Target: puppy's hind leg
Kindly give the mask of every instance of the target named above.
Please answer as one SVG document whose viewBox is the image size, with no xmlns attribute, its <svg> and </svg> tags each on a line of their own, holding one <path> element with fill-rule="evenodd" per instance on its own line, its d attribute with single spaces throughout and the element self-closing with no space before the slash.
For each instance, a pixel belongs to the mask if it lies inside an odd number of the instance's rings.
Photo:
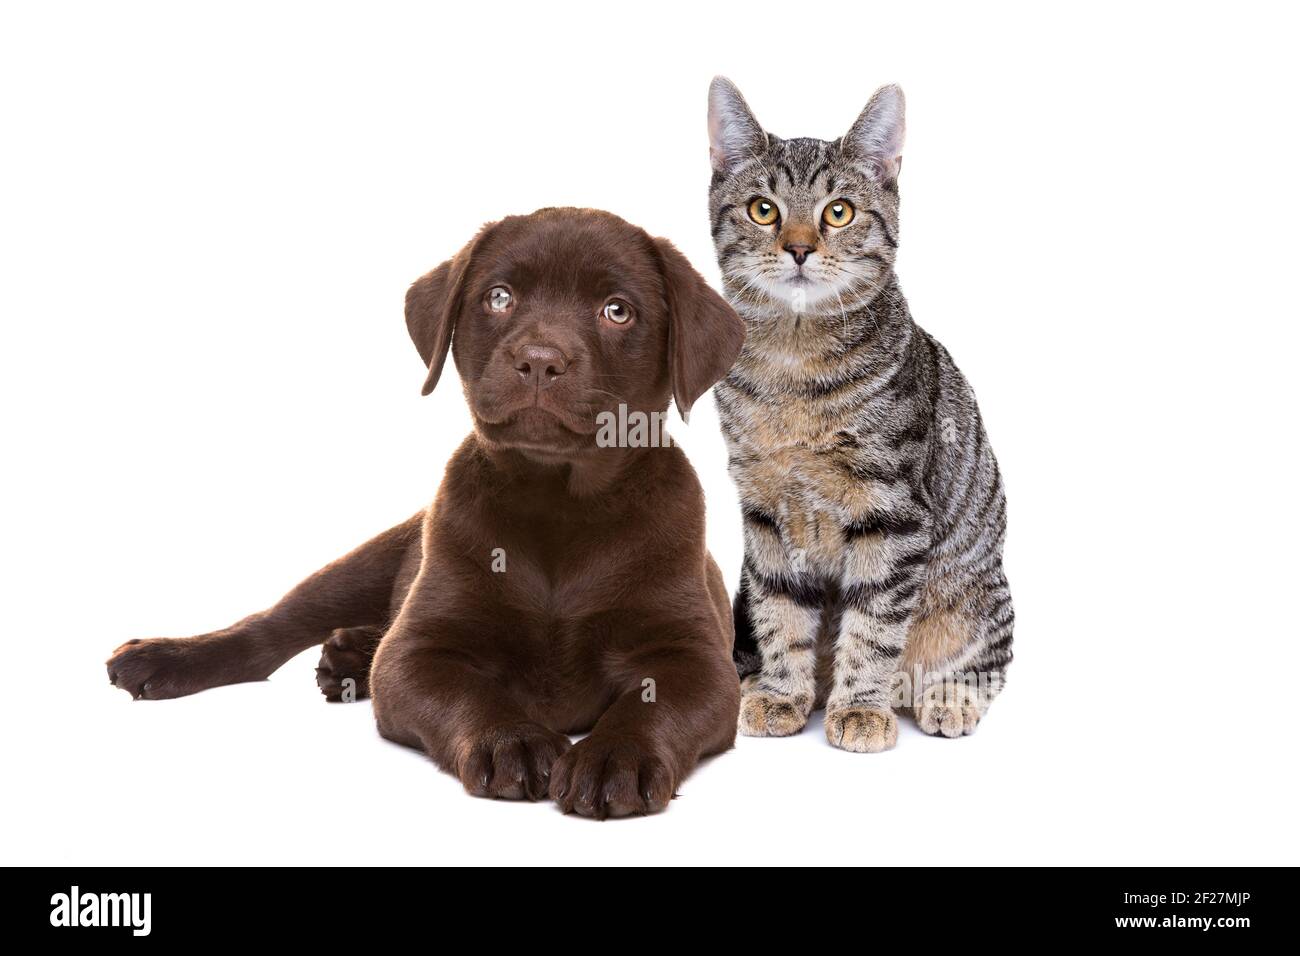
<svg viewBox="0 0 1300 956">
<path fill-rule="evenodd" d="M 307 578 L 269 610 L 254 614 L 228 628 L 190 638 L 161 638 L 129 641 L 116 649 L 107 663 L 110 682 L 138 699 L 172 699 L 226 684 L 264 680 L 291 657 L 330 636 L 336 629 L 383 628 L 400 599 L 394 592 L 405 585 L 405 569 L 419 558 L 422 513 L 387 531 Z"/>
</svg>

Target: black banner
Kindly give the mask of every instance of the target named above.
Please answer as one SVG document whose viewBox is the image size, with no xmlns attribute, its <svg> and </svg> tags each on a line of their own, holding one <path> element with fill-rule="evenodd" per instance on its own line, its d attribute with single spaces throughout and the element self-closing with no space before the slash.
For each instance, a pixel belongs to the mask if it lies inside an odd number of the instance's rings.
<svg viewBox="0 0 1300 956">
<path fill-rule="evenodd" d="M 504 926 L 530 926 L 554 913 L 556 880 L 540 875 L 482 879 L 408 869 L 312 868 L 308 869 L 9 869 L 6 925 L 46 935 L 47 940 L 147 946 L 153 940 L 201 943 L 302 938 L 306 929 L 370 943 L 387 935 L 408 936 L 440 917 L 482 913 L 484 907 L 505 909 Z M 913 928 L 922 934 L 985 931 L 1012 940 L 1052 932 L 1080 942 L 1103 938 L 1172 945 L 1234 945 L 1261 931 L 1276 933 L 1289 925 L 1283 911 L 1293 898 L 1293 872 L 1288 869 L 863 869 L 836 879 L 836 895 L 864 926 L 852 930 L 869 945 L 873 927 Z M 565 878 L 565 896 L 587 909 L 607 904 L 600 923 L 610 929 L 625 921 L 629 943 L 664 917 L 665 903 L 676 919 L 737 933 L 745 932 L 743 913 L 756 913 L 765 933 L 770 926 L 763 899 L 746 897 L 776 883 L 757 877 L 723 878 L 717 897 L 696 891 L 698 874 L 684 875 L 680 886 L 670 877 L 656 876 L 653 895 L 639 889 L 627 892 L 638 881 L 630 874 L 627 880 Z M 807 895 L 810 917 L 820 896 Z M 546 916 L 531 897 L 543 896 Z M 728 912 L 719 912 L 715 900 L 727 902 Z M 826 873 L 812 878 L 824 886 Z"/>
</svg>

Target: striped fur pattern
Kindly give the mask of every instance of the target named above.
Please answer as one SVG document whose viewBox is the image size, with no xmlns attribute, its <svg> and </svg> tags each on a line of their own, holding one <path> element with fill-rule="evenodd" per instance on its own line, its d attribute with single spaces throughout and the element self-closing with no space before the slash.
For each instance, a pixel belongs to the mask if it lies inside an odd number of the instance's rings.
<svg viewBox="0 0 1300 956">
<path fill-rule="evenodd" d="M 735 659 L 743 681 L 740 731 L 760 737 L 800 732 L 815 708 L 823 705 L 829 742 L 848 751 L 874 752 L 892 748 L 897 736 L 896 710 L 910 711 L 925 732 L 952 738 L 971 733 L 1001 688 L 1012 656 L 1013 609 L 1002 562 L 1006 517 L 1004 487 L 971 388 L 943 346 L 914 323 L 894 273 L 904 100 L 897 86 L 879 90 L 847 136 L 839 140 L 780 139 L 763 131 L 734 85 L 719 77 L 710 92 L 712 230 L 728 299 L 746 321 L 747 337 L 737 365 L 714 391 L 745 516 L 745 559 L 736 604 Z M 837 227 L 846 203 L 855 211 L 850 222 Z"/>
</svg>

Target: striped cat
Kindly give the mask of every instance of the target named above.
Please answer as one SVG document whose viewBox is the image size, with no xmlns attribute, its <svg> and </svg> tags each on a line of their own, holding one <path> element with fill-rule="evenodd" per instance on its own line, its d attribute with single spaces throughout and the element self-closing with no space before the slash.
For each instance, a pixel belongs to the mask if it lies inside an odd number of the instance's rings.
<svg viewBox="0 0 1300 956">
<path fill-rule="evenodd" d="M 764 132 L 733 83 L 719 76 L 710 87 L 711 228 L 728 299 L 745 320 L 748 333 L 739 361 L 714 391 L 745 518 L 745 559 L 735 605 L 735 659 L 743 681 L 740 731 L 756 737 L 799 733 L 814 707 L 825 706 L 825 733 L 833 745 L 854 752 L 877 752 L 894 746 L 898 729 L 895 709 L 910 711 L 924 732 L 952 737 L 971 733 L 1002 686 L 1011 653 L 1013 611 L 1002 559 L 1005 524 L 1005 493 L 972 390 L 943 346 L 913 322 L 893 271 L 898 233 L 898 179 L 904 130 L 904 98 L 896 85 L 878 90 L 847 135 L 832 142 L 804 138 L 783 140 Z"/>
</svg>

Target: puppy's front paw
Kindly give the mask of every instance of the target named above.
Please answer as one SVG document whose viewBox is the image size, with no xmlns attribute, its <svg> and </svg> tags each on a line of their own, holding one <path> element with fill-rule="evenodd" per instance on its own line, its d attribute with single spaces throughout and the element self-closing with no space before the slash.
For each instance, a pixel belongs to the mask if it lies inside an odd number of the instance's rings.
<svg viewBox="0 0 1300 956">
<path fill-rule="evenodd" d="M 977 727 L 981 714 L 975 693 L 961 684 L 949 684 L 934 685 L 927 690 L 915 712 L 916 721 L 920 729 L 927 734 L 952 738 L 973 733 Z"/>
<path fill-rule="evenodd" d="M 601 819 L 660 812 L 674 795 L 676 782 L 668 765 L 639 740 L 627 737 L 604 737 L 595 733 L 580 742 L 558 760 L 552 771 L 549 793 L 563 812 Z"/>
<path fill-rule="evenodd" d="M 864 753 L 877 753 L 894 747 L 898 734 L 898 723 L 893 711 L 866 707 L 847 707 L 843 708 L 828 708 L 825 718 L 825 728 L 828 740 L 835 747 L 853 752 Z"/>
<path fill-rule="evenodd" d="M 495 728 L 482 734 L 467 744 L 458 763 L 457 774 L 470 795 L 492 798 L 538 800 L 545 797 L 555 761 L 571 747 L 569 739 L 538 724 L 522 723 Z"/>
<path fill-rule="evenodd" d="M 212 664 L 196 641 L 192 639 L 155 638 L 131 640 L 119 646 L 106 663 L 110 683 L 130 693 L 133 699 L 168 699 L 187 695 L 214 686 Z"/>
<path fill-rule="evenodd" d="M 741 735 L 759 737 L 774 737 L 794 735 L 802 731 L 808 720 L 808 710 L 797 700 L 757 690 L 745 690 L 741 697 L 738 730 Z"/>
</svg>

